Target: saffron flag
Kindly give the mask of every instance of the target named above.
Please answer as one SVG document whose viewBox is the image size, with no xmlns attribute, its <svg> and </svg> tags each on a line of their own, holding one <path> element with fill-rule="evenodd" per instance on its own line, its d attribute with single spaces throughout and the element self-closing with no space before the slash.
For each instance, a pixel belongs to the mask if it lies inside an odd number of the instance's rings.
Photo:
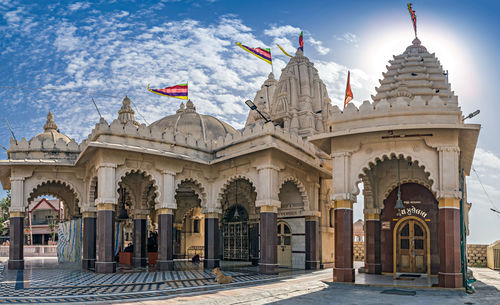
<svg viewBox="0 0 500 305">
<path fill-rule="evenodd" d="M 236 42 L 236 46 L 237 45 L 246 51 L 263 60 L 272 65 L 272 63 L 271 52 L 269 48 L 253 48 L 240 44 L 242 43 Z"/>
<path fill-rule="evenodd" d="M 284 54 L 289 57 L 291 58 L 294 56 L 292 56 L 285 51 L 278 43 L 277 45 Z"/>
<path fill-rule="evenodd" d="M 411 17 L 414 30 L 415 33 L 415 37 L 417 37 L 417 27 L 416 22 L 417 24 L 415 12 L 412 8 L 412 3 L 408 3 L 408 9 Z"/>
<path fill-rule="evenodd" d="M 347 84 L 345 93 L 344 108 L 345 110 L 346 105 L 353 99 L 353 95 L 350 84 L 350 71 L 348 71 L 348 73 Z"/>
<path fill-rule="evenodd" d="M 184 84 L 180 84 L 175 86 L 163 88 L 164 89 L 150 89 L 148 84 L 147 89 L 151 92 L 160 95 L 165 96 L 182 99 L 187 100 L 188 98 L 188 84 L 186 83 Z"/>
<path fill-rule="evenodd" d="M 303 45 L 304 47 L 303 38 L 303 31 L 301 31 L 301 33 L 299 37 L 299 49 L 303 51 Z"/>
</svg>

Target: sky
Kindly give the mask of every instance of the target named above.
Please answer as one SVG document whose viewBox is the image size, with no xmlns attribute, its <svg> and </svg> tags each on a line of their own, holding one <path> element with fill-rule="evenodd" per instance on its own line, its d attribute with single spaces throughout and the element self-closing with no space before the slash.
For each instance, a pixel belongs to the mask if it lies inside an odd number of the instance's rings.
<svg viewBox="0 0 500 305">
<path fill-rule="evenodd" d="M 342 105 L 347 70 L 351 70 L 351 84 L 356 106 L 369 99 L 392 56 L 400 54 L 410 45 L 414 35 L 405 1 L 170 1 L 32 1 L 0 0 L 0 141 L 0 145 L 8 148 L 11 135 L 3 118 L 8 119 L 18 139 L 24 137 L 28 140 L 42 131 L 49 110 L 53 112 L 60 131 L 80 142 L 86 138 L 98 120 L 98 115 L 92 103 L 94 99 L 105 119 L 110 122 L 115 118 L 125 95 L 131 97 L 138 122 L 149 124 L 176 111 L 181 101 L 152 94 L 145 90 L 148 84 L 154 89 L 189 81 L 189 95 L 199 112 L 212 115 L 238 128 L 243 128 L 248 112 L 243 100 L 253 98 L 271 70 L 271 66 L 240 49 L 235 43 L 272 48 L 274 74 L 277 79 L 288 60 L 275 45 L 280 44 L 291 54 L 296 49 L 299 32 L 304 31 L 305 54 L 315 65 L 334 105 Z M 464 115 L 480 108 L 481 113 L 469 122 L 483 124 L 473 165 L 475 170 L 468 179 L 468 201 L 472 203 L 469 243 L 490 243 L 500 238 L 500 214 L 495 214 L 490 208 L 500 209 L 500 188 L 495 182 L 500 179 L 500 143 L 497 139 L 500 111 L 495 99 L 494 89 L 500 82 L 498 50 L 500 46 L 499 1 L 447 1 L 415 0 L 413 6 L 417 16 L 418 37 L 430 52 L 435 52 L 444 69 L 449 71 L 451 89 L 457 94 Z M 354 213 L 355 220 L 362 217 L 362 198 L 358 198 Z M 6 159 L 6 152 L 0 147 L 0 159 Z M 0 199 L 6 193 L 0 190 Z"/>
</svg>

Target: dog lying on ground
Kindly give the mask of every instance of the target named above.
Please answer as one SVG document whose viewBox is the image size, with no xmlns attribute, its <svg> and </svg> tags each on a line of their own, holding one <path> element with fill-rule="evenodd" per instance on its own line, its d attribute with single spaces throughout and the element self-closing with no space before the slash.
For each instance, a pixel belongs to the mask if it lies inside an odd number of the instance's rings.
<svg viewBox="0 0 500 305">
<path fill-rule="evenodd" d="M 220 269 L 220 267 L 217 267 L 212 270 L 211 274 L 216 276 L 216 280 L 218 284 L 228 284 L 232 282 L 232 276 L 228 276 L 224 275 Z"/>
</svg>

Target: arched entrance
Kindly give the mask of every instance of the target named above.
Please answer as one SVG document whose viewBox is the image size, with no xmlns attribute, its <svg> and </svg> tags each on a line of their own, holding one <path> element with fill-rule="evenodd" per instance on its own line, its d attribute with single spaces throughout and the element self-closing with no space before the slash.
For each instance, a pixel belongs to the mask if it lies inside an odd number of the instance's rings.
<svg viewBox="0 0 500 305">
<path fill-rule="evenodd" d="M 277 247 L 278 265 L 284 267 L 292 267 L 292 233 L 291 228 L 288 223 L 283 221 L 279 221 L 277 227 L 277 236 L 278 240 L 277 243 Z"/>
<path fill-rule="evenodd" d="M 223 230 L 223 260 L 240 260 L 247 261 L 250 259 L 249 244 L 249 236 L 248 219 L 249 221 L 248 213 L 244 207 L 235 203 L 227 209 L 224 215 L 222 223 Z"/>
<path fill-rule="evenodd" d="M 429 252 L 429 230 L 426 224 L 416 217 L 409 216 L 400 220 L 400 221 L 396 226 L 394 232 L 395 236 L 394 240 L 395 250 L 394 256 L 396 260 L 395 264 L 396 268 L 396 272 L 415 273 L 426 273 L 430 267 Z"/>
</svg>

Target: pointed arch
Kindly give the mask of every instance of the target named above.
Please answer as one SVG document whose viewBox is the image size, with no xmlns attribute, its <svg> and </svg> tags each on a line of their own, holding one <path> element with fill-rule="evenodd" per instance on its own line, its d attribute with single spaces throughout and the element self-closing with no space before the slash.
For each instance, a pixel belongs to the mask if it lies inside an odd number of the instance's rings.
<svg viewBox="0 0 500 305">
<path fill-rule="evenodd" d="M 302 198 L 303 203 L 305 207 L 309 207 L 309 201 L 307 192 L 304 184 L 297 178 L 293 176 L 288 176 L 284 178 L 283 178 L 280 183 L 279 191 L 280 193 L 282 188 L 285 183 L 290 182 L 294 183 L 298 190 Z"/>
</svg>

